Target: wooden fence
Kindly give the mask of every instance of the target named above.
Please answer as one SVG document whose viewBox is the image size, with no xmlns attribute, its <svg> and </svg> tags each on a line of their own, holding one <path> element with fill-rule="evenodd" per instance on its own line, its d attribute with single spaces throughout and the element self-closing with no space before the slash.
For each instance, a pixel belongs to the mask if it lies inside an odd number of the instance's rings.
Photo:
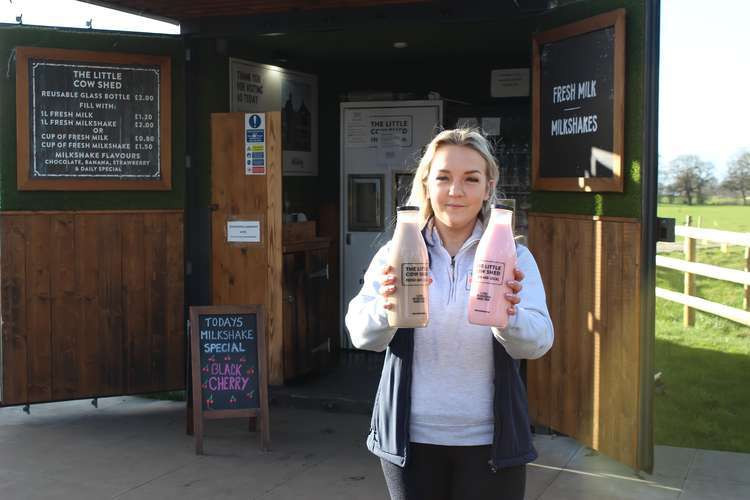
<svg viewBox="0 0 750 500">
<path fill-rule="evenodd" d="M 683 322 L 685 326 L 693 326 L 695 321 L 695 309 L 750 326 L 750 233 L 743 233 L 690 227 L 691 219 L 688 215 L 685 226 L 676 226 L 675 235 L 684 237 L 684 260 L 656 255 L 656 266 L 684 272 L 684 292 L 681 293 L 657 287 L 655 296 L 684 305 Z M 695 296 L 695 275 L 742 284 L 744 289 L 743 309 L 733 307 L 703 299 Z M 723 250 L 728 245 L 745 246 L 745 270 L 743 271 L 696 262 L 696 240 L 720 243 Z"/>
</svg>

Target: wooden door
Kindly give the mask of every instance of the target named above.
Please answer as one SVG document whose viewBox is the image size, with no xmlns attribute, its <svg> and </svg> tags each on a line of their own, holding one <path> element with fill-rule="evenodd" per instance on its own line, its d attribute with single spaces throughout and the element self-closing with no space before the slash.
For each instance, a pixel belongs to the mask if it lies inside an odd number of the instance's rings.
<svg viewBox="0 0 750 500">
<path fill-rule="evenodd" d="M 528 362 L 527 375 L 530 413 L 534 421 L 567 435 L 635 469 L 651 472 L 653 465 L 653 378 L 656 185 L 657 181 L 659 2 L 611 2 L 608 6 L 591 3 L 577 15 L 549 17 L 532 40 L 532 146 L 533 184 L 527 238 L 544 280 L 549 309 L 555 329 L 555 343 L 546 357 Z M 599 135 L 577 132 L 557 135 L 544 116 L 564 119 L 597 116 Z M 598 93 L 576 94 L 573 102 L 563 104 L 554 94 L 555 85 L 589 80 L 598 83 Z M 580 49 L 564 53 L 577 43 Z M 598 164 L 610 166 L 610 174 Z"/>
<path fill-rule="evenodd" d="M 328 249 L 331 243 L 325 238 L 319 238 L 313 242 L 304 242 L 285 246 L 284 261 L 284 301 L 283 305 L 284 355 L 284 379 L 288 380 L 314 372 L 320 372 L 329 368 L 334 358 L 338 333 L 330 313 L 334 305 L 331 300 L 331 288 L 328 263 Z"/>
<path fill-rule="evenodd" d="M 542 358 L 528 362 L 527 373 L 530 413 L 534 421 L 577 439 L 584 444 L 635 468 L 640 468 L 637 461 L 641 412 L 640 367 L 643 355 L 641 351 L 640 308 L 641 225 L 638 219 L 585 216 L 564 214 L 529 214 L 529 246 L 536 258 L 545 285 L 549 310 L 555 329 L 555 342 L 550 352 Z"/>
</svg>

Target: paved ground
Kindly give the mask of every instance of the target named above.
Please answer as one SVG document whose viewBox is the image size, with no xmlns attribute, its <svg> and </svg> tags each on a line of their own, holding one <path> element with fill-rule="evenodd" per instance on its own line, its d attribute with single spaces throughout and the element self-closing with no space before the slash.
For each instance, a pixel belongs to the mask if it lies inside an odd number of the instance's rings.
<svg viewBox="0 0 750 500">
<path fill-rule="evenodd" d="M 32 499 L 203 499 L 386 499 L 385 488 L 377 461 L 363 448 L 363 436 L 369 420 L 366 415 L 271 407 L 273 451 L 260 453 L 255 435 L 245 432 L 245 421 L 209 421 L 205 443 L 206 456 L 195 456 L 193 439 L 185 435 L 185 407 L 180 403 L 125 397 L 100 399 L 98 409 L 83 401 L 31 406 L 31 415 L 26 415 L 19 407 L 0 409 L 0 500 Z M 643 477 L 565 437 L 537 436 L 536 442 L 541 458 L 528 469 L 527 499 L 750 499 L 750 455 L 657 446 L 655 475 Z"/>
</svg>

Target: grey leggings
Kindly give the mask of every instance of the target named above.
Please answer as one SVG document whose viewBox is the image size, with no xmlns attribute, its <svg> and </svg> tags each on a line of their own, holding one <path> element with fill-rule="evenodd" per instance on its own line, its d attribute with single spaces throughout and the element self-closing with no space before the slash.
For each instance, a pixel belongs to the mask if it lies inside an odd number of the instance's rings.
<svg viewBox="0 0 750 500">
<path fill-rule="evenodd" d="M 522 465 L 490 471 L 489 463 L 491 446 L 443 446 L 414 443 L 410 443 L 410 455 L 407 465 L 403 468 L 380 459 L 391 500 L 523 500 L 525 491 L 526 467 Z"/>
</svg>

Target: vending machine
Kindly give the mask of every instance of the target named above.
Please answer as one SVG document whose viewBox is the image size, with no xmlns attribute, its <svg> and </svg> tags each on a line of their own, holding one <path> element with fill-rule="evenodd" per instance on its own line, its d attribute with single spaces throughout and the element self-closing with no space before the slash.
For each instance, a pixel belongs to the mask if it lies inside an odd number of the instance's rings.
<svg viewBox="0 0 750 500">
<path fill-rule="evenodd" d="M 364 281 L 364 274 L 373 256 L 391 237 L 395 221 L 396 207 L 406 201 L 410 191 L 412 178 L 423 148 L 442 127 L 443 103 L 439 100 L 420 101 L 366 102 L 343 102 L 340 109 L 341 137 L 340 171 L 341 175 L 341 227 L 342 233 L 340 253 L 341 299 L 341 348 L 353 348 L 343 323 L 348 303 L 359 291 Z"/>
</svg>

